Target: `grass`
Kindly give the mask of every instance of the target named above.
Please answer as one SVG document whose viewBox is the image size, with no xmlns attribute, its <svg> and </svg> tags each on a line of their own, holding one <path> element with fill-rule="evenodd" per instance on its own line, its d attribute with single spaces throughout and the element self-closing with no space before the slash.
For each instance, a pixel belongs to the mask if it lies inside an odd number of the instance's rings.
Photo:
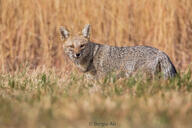
<svg viewBox="0 0 192 128">
<path fill-rule="evenodd" d="M 105 80 L 98 82 L 93 82 L 87 81 L 82 74 L 76 76 L 77 72 L 76 72 L 66 77 L 53 69 L 41 68 L 42 69 L 32 70 L 28 69 L 9 73 L 0 73 L 0 123 L 1 127 L 12 128 L 12 127 L 23 128 L 47 128 L 58 127 L 75 128 L 98 127 L 112 127 L 125 128 L 129 127 L 131 128 L 135 127 L 150 128 L 179 128 L 183 127 L 187 128 L 192 126 L 191 120 L 192 116 L 192 85 L 191 72 L 189 71 L 176 77 L 176 78 L 168 80 L 157 79 L 153 80 L 146 80 L 133 78 L 117 80 L 113 80 L 113 77 L 109 77 Z"/>
</svg>

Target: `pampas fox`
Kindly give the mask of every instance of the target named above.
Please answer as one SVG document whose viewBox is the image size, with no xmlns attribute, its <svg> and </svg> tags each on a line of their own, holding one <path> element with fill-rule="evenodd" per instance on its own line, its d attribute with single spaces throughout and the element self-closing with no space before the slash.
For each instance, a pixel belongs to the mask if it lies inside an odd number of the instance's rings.
<svg viewBox="0 0 192 128">
<path fill-rule="evenodd" d="M 98 44 L 93 42 L 89 40 L 90 34 L 90 25 L 86 25 L 82 31 L 82 34 L 78 36 L 71 36 L 67 30 L 63 27 L 60 28 L 60 32 L 62 37 L 65 41 L 64 46 L 63 44 L 64 51 L 82 72 L 86 73 L 96 78 L 100 78 L 106 75 L 111 72 L 115 72 L 121 76 L 128 77 L 135 73 L 139 73 L 140 72 L 152 75 L 153 76 L 158 73 L 161 72 L 165 78 L 169 78 L 175 76 L 177 72 L 173 64 L 167 54 L 155 48 L 147 46 L 138 46 L 122 47 L 118 47 L 106 45 Z"/>
</svg>

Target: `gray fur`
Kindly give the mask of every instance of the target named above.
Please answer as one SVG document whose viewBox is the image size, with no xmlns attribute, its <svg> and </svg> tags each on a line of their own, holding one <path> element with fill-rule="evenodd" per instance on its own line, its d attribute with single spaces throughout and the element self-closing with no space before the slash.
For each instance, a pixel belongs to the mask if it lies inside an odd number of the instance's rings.
<svg viewBox="0 0 192 128">
<path fill-rule="evenodd" d="M 163 74 L 164 78 L 169 78 L 175 76 L 177 72 L 168 55 L 161 51 L 155 48 L 148 46 L 139 46 L 121 47 L 117 47 L 106 45 L 99 44 L 92 42 L 84 36 L 85 33 L 89 33 L 88 31 L 89 27 L 85 27 L 83 31 L 84 31 L 83 36 L 73 36 L 67 39 L 65 43 L 64 44 L 64 50 L 65 52 L 81 71 L 90 75 L 95 78 L 101 78 L 111 72 L 116 72 L 118 76 L 123 77 L 128 77 L 136 73 L 142 72 L 143 73 L 149 74 L 153 76 L 158 73 L 160 72 Z M 79 55 L 79 57 L 76 56 Z M 82 46 L 83 43 L 83 48 Z"/>
</svg>

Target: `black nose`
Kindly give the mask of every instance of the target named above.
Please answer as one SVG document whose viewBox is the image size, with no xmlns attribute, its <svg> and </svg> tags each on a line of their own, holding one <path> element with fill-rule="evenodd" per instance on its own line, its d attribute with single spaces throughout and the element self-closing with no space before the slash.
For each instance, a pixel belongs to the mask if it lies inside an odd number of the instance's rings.
<svg viewBox="0 0 192 128">
<path fill-rule="evenodd" d="M 77 52 L 76 57 L 79 57 L 80 55 L 80 53 L 78 53 Z"/>
</svg>

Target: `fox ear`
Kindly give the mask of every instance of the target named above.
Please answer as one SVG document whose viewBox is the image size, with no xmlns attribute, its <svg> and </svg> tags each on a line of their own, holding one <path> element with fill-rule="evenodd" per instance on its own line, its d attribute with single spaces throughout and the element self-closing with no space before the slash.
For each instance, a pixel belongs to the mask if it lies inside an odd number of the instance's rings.
<svg viewBox="0 0 192 128">
<path fill-rule="evenodd" d="M 69 37 L 69 33 L 68 30 L 63 27 L 60 27 L 61 38 L 63 39 L 67 39 Z"/>
<path fill-rule="evenodd" d="M 85 26 L 83 30 L 82 29 L 82 34 L 85 38 L 89 38 L 90 36 L 90 25 L 88 24 L 86 25 Z"/>
</svg>

